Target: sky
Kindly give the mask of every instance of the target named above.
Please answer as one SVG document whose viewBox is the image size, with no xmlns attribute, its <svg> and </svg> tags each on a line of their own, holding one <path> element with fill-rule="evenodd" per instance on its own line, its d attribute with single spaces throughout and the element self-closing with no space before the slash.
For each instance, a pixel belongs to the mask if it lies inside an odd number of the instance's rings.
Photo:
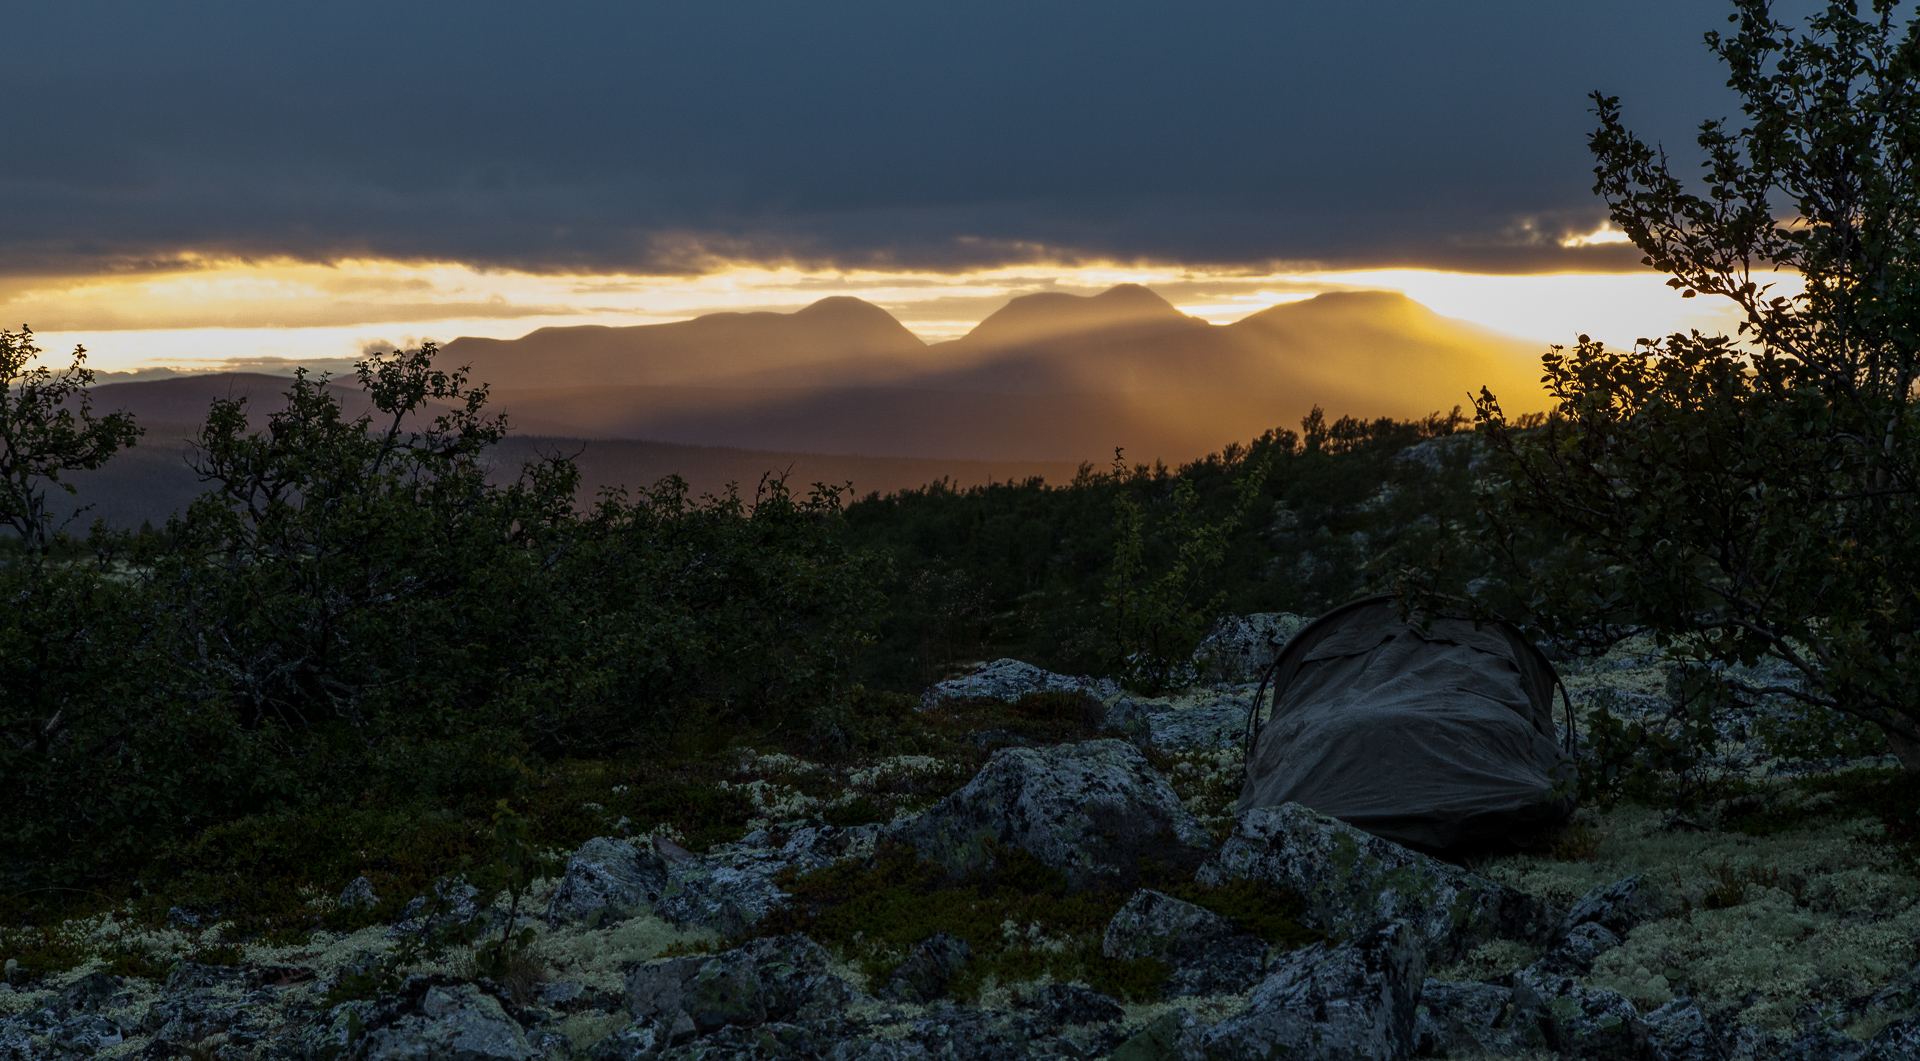
<svg viewBox="0 0 1920 1061">
<path fill-rule="evenodd" d="M 724 309 L 793 309 L 830 293 L 869 297 L 930 341 L 954 336 L 1015 294 L 1143 282 L 1194 314 L 1219 322 L 1324 290 L 1393 288 L 1448 314 L 1545 343 L 1588 331 L 1612 341 L 1724 321 L 1714 307 L 1679 302 L 1610 226 L 1591 190 L 1591 90 L 1621 95 L 1632 127 L 1686 159 L 1697 122 L 1737 111 L 1701 35 L 1725 23 L 1724 0 L 1307 3 L 677 2 L 278 4 L 57 2 L 10 4 L 10 59 L 0 70 L 0 322 L 31 325 L 50 352 L 85 343 L 97 368 L 265 366 L 466 334 L 512 336 L 548 324 L 661 322 Z"/>
</svg>

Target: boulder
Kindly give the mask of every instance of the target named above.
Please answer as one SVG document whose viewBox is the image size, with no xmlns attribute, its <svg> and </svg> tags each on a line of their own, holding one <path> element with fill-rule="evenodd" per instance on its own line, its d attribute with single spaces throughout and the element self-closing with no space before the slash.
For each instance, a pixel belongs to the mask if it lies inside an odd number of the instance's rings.
<svg viewBox="0 0 1920 1061">
<path fill-rule="evenodd" d="M 1474 982 L 1445 982 L 1429 979 L 1424 984 L 1416 1014 L 1416 1052 L 1418 1056 L 1449 1057 L 1505 1056 L 1544 1046 L 1544 1039 L 1530 1021 L 1518 1020 L 1511 989 L 1494 984 Z"/>
<path fill-rule="evenodd" d="M 696 1033 L 707 1033 L 727 1025 L 752 1025 L 772 1021 L 816 1020 L 838 1015 L 854 997 L 851 988 L 830 970 L 831 957 L 818 945 L 801 934 L 755 940 L 739 948 L 711 956 L 676 958 L 625 965 L 628 1010 L 638 1022 L 673 1031 L 689 1022 Z"/>
<path fill-rule="evenodd" d="M 668 860 L 666 889 L 655 905 L 655 914 L 679 925 L 705 927 L 727 935 L 739 935 L 788 898 L 773 878 L 786 870 L 808 871 L 826 866 L 837 860 L 870 852 L 881 827 L 869 825 L 843 829 L 809 819 L 756 831 L 734 844 L 718 845 L 705 854 Z"/>
<path fill-rule="evenodd" d="M 1109 1024 L 1124 1019 L 1125 1010 L 1114 998 L 1078 984 L 1056 984 L 1048 984 L 1034 995 L 1033 1004 L 1037 1016 L 1049 1025 L 1074 1025 Z"/>
<path fill-rule="evenodd" d="M 1151 890 L 1142 890 L 1134 894 L 1109 923 L 1103 939 L 1103 953 L 1110 958 L 1128 960 L 1155 959 L 1170 969 L 1166 993 L 1170 997 L 1240 993 L 1260 981 L 1266 962 L 1267 945 L 1231 921 L 1197 905 Z"/>
<path fill-rule="evenodd" d="M 1110 681 L 1060 675 L 1011 658 L 1003 658 L 987 665 L 969 675 L 935 684 L 923 696 L 921 706 L 923 710 L 932 708 L 944 700 L 985 698 L 1011 702 L 1031 693 L 1042 692 L 1083 692 L 1100 700 L 1119 692 L 1119 687 Z"/>
<path fill-rule="evenodd" d="M 1920 1057 L 1920 1016 L 1913 1016 L 1886 1025 L 1869 1040 L 1862 1061 L 1890 1061 Z"/>
<path fill-rule="evenodd" d="M 1205 1061 L 1206 1057 L 1203 1035 L 1206 1029 L 1189 1010 L 1182 1008 L 1165 1013 L 1119 1045 L 1111 1054 L 1111 1061 Z"/>
<path fill-rule="evenodd" d="M 1664 1061 L 1723 1061 L 1726 1055 L 1705 1016 L 1691 998 L 1678 998 L 1647 1014 L 1644 1019 L 1650 1042 Z"/>
<path fill-rule="evenodd" d="M 1231 615 L 1221 617 L 1200 643 L 1194 655 L 1204 680 L 1231 684 L 1257 682 L 1287 641 L 1310 622 L 1310 618 L 1290 613 L 1256 613 L 1244 617 Z"/>
<path fill-rule="evenodd" d="M 1076 886 L 1124 886 L 1132 881 L 1147 858 L 1188 869 L 1202 861 L 1211 840 L 1166 781 L 1134 746 L 1109 739 L 1053 747 L 1004 749 L 965 787 L 938 803 L 900 833 L 925 858 L 957 875 L 989 866 L 996 847 L 1017 847 L 1061 872 Z"/>
<path fill-rule="evenodd" d="M 1300 1061 L 1408 1058 L 1415 1047 L 1416 1017 L 1425 971 L 1421 933 L 1406 922 L 1396 920 L 1334 947 L 1321 942 L 1280 958 L 1267 978 L 1254 990 L 1246 1009 L 1204 1032 L 1202 1040 L 1208 1061 L 1262 1061 L 1279 1056 Z"/>
<path fill-rule="evenodd" d="M 1102 725 L 1103 731 L 1143 748 L 1152 742 L 1152 728 L 1151 715 L 1148 705 L 1125 698 L 1116 701 L 1108 709 Z"/>
<path fill-rule="evenodd" d="M 1570 932 L 1583 925 L 1592 924 L 1602 927 L 1619 940 L 1624 940 L 1635 926 L 1660 914 L 1660 899 L 1656 890 L 1638 874 L 1616 882 L 1590 890 L 1569 910 L 1564 925 L 1564 932 Z"/>
<path fill-rule="evenodd" d="M 371 908 L 377 904 L 378 900 L 370 881 L 367 877 L 361 876 L 356 878 L 343 889 L 337 902 L 341 909 Z"/>
<path fill-rule="evenodd" d="M 951 982 L 972 957 L 971 949 L 967 942 L 942 931 L 920 943 L 894 972 L 880 993 L 882 997 L 910 1003 L 923 1004 L 945 995 Z"/>
<path fill-rule="evenodd" d="M 1199 869 L 1197 880 L 1213 886 L 1238 878 L 1277 884 L 1300 894 L 1306 905 L 1302 921 L 1336 938 L 1350 938 L 1392 918 L 1406 922 L 1419 941 L 1428 964 L 1450 963 L 1492 938 L 1515 940 L 1535 946 L 1547 946 L 1565 920 L 1565 914 L 1536 898 L 1370 834 L 1294 803 L 1251 809 L 1239 817 L 1234 835 Z"/>
<path fill-rule="evenodd" d="M 536 1054 L 520 1025 L 508 1016 L 498 1000 L 471 983 L 431 983 L 418 992 L 418 998 L 405 1014 L 366 1032 L 364 1052 L 357 1055 L 365 1061 L 530 1061 Z M 407 987 L 402 987 L 402 998 L 416 993 Z"/>
<path fill-rule="evenodd" d="M 466 882 L 462 876 L 434 881 L 434 897 L 418 896 L 408 902 L 399 921 L 388 932 L 389 938 L 412 933 L 429 934 L 450 926 L 463 925 L 480 916 L 478 888 Z"/>
<path fill-rule="evenodd" d="M 1512 975 L 1515 1009 L 1535 1022 L 1548 1046 L 1565 1057 L 1588 1058 L 1600 1061 L 1629 1061 L 1655 1058 L 1647 1027 L 1631 1002 L 1615 991 L 1583 986 L 1577 979 L 1559 972 L 1550 963 L 1540 962 Z"/>
<path fill-rule="evenodd" d="M 591 926 L 651 911 L 668 889 L 668 867 L 666 861 L 651 849 L 643 852 L 625 840 L 602 837 L 589 840 L 570 856 L 562 879 L 552 897 L 547 916 L 551 923 L 584 922 Z"/>
<path fill-rule="evenodd" d="M 1575 928 L 1551 951 L 1540 959 L 1542 966 L 1562 975 L 1573 976 L 1584 976 L 1590 973 L 1599 956 L 1619 946 L 1620 939 L 1598 923 L 1588 922 Z"/>
</svg>

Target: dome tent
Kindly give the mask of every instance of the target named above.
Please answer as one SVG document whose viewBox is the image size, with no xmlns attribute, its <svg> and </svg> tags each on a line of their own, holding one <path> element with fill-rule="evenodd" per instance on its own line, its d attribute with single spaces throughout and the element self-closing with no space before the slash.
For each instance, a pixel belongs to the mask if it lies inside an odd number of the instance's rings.
<svg viewBox="0 0 1920 1061">
<path fill-rule="evenodd" d="M 1333 609 L 1297 633 L 1276 656 L 1249 712 L 1247 774 L 1237 810 L 1295 802 L 1405 846 L 1436 853 L 1492 845 L 1565 819 L 1574 805 L 1570 791 L 1571 761 L 1556 739 L 1552 700 L 1560 679 L 1548 659 L 1508 623 L 1438 619 L 1424 629 L 1401 618 L 1396 598 L 1387 594 L 1362 598 Z M 1258 717 L 1270 686 L 1272 710 L 1263 724 Z"/>
</svg>

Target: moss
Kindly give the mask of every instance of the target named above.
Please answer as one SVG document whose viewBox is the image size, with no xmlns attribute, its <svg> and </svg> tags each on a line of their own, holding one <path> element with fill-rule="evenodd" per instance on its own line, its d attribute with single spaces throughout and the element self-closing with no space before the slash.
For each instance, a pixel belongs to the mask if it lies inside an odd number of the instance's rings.
<svg viewBox="0 0 1920 1061">
<path fill-rule="evenodd" d="M 1018 848 L 995 848 L 986 868 L 956 881 L 905 845 L 886 844 L 866 863 L 849 862 L 786 878 L 794 903 L 756 926 L 756 935 L 803 932 L 846 958 L 871 985 L 883 985 L 912 948 L 939 931 L 966 940 L 974 956 L 952 989 L 962 999 L 974 998 L 985 984 L 1080 980 L 1121 999 L 1157 998 L 1169 970 L 1154 960 L 1114 960 L 1100 953 L 1106 926 L 1132 893 L 1115 889 L 1073 889 L 1059 873 Z M 1142 883 L 1204 906 L 1235 920 L 1275 946 L 1291 949 L 1320 938 L 1298 924 L 1299 898 L 1268 885 L 1240 880 L 1211 890 L 1158 866 L 1146 866 Z"/>
</svg>

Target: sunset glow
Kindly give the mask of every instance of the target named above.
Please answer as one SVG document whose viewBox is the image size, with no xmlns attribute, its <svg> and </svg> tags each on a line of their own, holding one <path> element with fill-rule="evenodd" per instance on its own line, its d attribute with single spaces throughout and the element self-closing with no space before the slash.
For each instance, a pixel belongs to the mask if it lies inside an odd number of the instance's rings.
<svg viewBox="0 0 1920 1061">
<path fill-rule="evenodd" d="M 0 320 L 33 326 L 43 347 L 58 360 L 84 344 L 97 371 L 246 369 L 287 372 L 295 361 L 338 372 L 368 349 L 473 336 L 511 338 L 545 326 L 656 324 L 722 311 L 792 311 L 828 295 L 852 295 L 882 306 L 929 343 L 957 338 L 1014 296 L 1044 291 L 1091 294 L 1120 283 L 1144 283 L 1192 316 L 1223 325 L 1272 306 L 1334 290 L 1394 290 L 1448 316 L 1546 345 L 1585 331 L 1615 345 L 1678 330 L 1729 331 L 1736 321 L 1729 308 L 1708 299 L 1682 300 L 1654 272 L 1493 275 L 1421 270 L 1235 272 L 1118 265 L 1007 268 L 964 273 L 820 271 L 745 265 L 698 276 L 554 275 L 479 269 L 459 264 L 352 260 L 327 265 L 284 260 L 264 262 L 206 261 L 172 272 L 68 278 L 17 278 L 0 283 Z"/>
</svg>

